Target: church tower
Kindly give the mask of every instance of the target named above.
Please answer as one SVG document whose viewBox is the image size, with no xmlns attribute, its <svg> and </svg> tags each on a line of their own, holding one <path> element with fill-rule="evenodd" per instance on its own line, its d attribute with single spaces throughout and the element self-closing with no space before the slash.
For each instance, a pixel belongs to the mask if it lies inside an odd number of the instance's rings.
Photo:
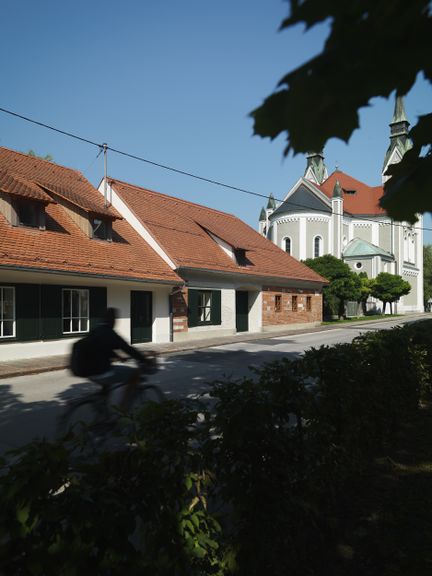
<svg viewBox="0 0 432 576">
<path fill-rule="evenodd" d="M 319 185 L 328 178 L 328 174 L 326 166 L 324 162 L 324 156 L 322 151 L 318 153 L 314 152 L 309 152 L 307 155 L 307 164 L 304 176 L 306 179 L 311 181 L 315 184 Z"/>
<path fill-rule="evenodd" d="M 408 135 L 410 125 L 406 116 L 403 100 L 403 96 L 397 96 L 392 120 L 390 124 L 390 143 L 385 156 L 382 174 L 382 179 L 383 185 L 390 176 L 386 175 L 386 171 L 389 165 L 399 162 L 407 151 L 413 146 Z"/>
</svg>

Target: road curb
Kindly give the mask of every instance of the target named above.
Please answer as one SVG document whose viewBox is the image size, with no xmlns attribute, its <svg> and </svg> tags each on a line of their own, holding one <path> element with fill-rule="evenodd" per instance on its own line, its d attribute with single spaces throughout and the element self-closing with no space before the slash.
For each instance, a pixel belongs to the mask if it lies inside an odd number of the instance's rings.
<svg viewBox="0 0 432 576">
<path fill-rule="evenodd" d="M 242 336 L 214 338 L 206 341 L 192 341 L 179 344 L 146 345 L 136 346 L 140 351 L 153 350 L 157 355 L 168 356 L 198 350 L 226 345 L 287 336 L 293 336 L 312 333 L 329 331 L 346 327 L 352 327 L 371 324 L 369 323 L 386 323 L 396 320 L 394 318 L 375 320 L 362 320 L 350 323 L 331 325 L 322 325 L 306 328 L 289 330 L 278 332 L 261 332 Z M 45 358 L 36 358 L 32 360 L 33 366 L 18 366 L 21 361 L 17 360 L 15 366 L 7 366 L 15 363 L 8 361 L 4 363 L 0 362 L 0 380 L 22 376 L 32 375 L 63 370 L 68 367 L 68 358 L 64 356 L 59 357 L 58 363 L 49 364 L 48 361 L 55 362 L 53 356 Z M 401 316 L 400 319 L 432 319 L 432 314 L 415 314 Z M 33 365 L 41 361 L 39 366 Z"/>
</svg>

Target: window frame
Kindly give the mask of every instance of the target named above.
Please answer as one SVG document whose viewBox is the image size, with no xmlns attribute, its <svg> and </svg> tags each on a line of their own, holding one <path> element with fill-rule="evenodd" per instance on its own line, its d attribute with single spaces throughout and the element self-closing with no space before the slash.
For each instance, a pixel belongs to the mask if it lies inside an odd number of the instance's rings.
<svg viewBox="0 0 432 576">
<path fill-rule="evenodd" d="M 312 297 L 310 296 L 306 296 L 306 310 L 307 312 L 311 312 L 312 310 Z"/>
<path fill-rule="evenodd" d="M 14 286 L 6 285 L 0 285 L 0 339 L 3 340 L 12 339 L 16 337 L 16 294 Z M 12 293 L 12 301 L 13 317 L 4 319 L 4 291 L 9 289 Z M 4 322 L 12 322 L 12 328 L 13 326 L 12 334 L 4 335 Z"/>
<path fill-rule="evenodd" d="M 62 322 L 61 326 L 63 335 L 70 335 L 88 333 L 90 329 L 90 292 L 88 288 L 81 288 L 69 287 L 67 288 L 62 288 Z M 73 315 L 73 300 L 72 293 L 77 292 L 79 296 L 78 301 L 79 311 L 78 315 Z M 70 316 L 65 316 L 65 293 L 70 292 Z M 87 315 L 81 314 L 82 304 L 82 297 L 86 295 L 87 303 Z M 78 330 L 73 330 L 73 321 L 78 319 Z M 69 330 L 65 330 L 65 322 L 69 320 Z M 82 321 L 86 320 L 86 328 L 82 330 Z"/>
<path fill-rule="evenodd" d="M 293 312 L 297 312 L 298 310 L 298 296 L 296 295 L 292 295 L 292 302 L 291 300 L 292 306 L 292 310 Z"/>
<path fill-rule="evenodd" d="M 275 313 L 280 313 L 282 310 L 282 294 L 275 294 L 274 307 L 274 309 Z"/>
<path fill-rule="evenodd" d="M 291 237 L 287 236 L 283 238 L 282 243 L 282 248 L 288 255 L 292 255 L 292 241 Z M 287 242 L 289 242 L 289 250 L 286 249 L 287 245 Z"/>
<path fill-rule="evenodd" d="M 211 316 L 213 299 L 212 290 L 200 290 L 198 296 L 198 325 L 206 325 L 211 324 Z M 208 296 L 208 301 L 206 300 L 206 296 Z M 208 319 L 205 318 L 208 316 Z"/>
<path fill-rule="evenodd" d="M 313 239 L 313 258 L 317 258 L 323 255 L 323 239 L 321 235 L 316 235 Z M 318 255 L 317 252 L 317 240 L 318 242 Z"/>
</svg>

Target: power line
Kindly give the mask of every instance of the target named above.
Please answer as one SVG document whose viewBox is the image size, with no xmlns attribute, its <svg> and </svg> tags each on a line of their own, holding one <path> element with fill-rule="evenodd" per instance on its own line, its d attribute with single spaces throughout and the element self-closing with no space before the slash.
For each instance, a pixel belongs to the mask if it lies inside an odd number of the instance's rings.
<svg viewBox="0 0 432 576">
<path fill-rule="evenodd" d="M 102 151 L 104 147 L 114 153 L 154 166 L 201 181 L 232 190 L 266 199 L 269 197 L 261 193 L 254 192 L 250 190 L 225 183 L 217 180 L 208 178 L 183 170 L 179 169 L 126 152 L 109 146 L 101 142 L 101 144 L 69 132 L 57 128 L 22 115 L 0 107 L 0 111 L 18 118 L 80 141 L 97 147 Z M 354 215 L 355 219 L 375 223 L 381 223 L 385 225 L 393 224 L 394 226 L 405 227 L 402 223 L 391 221 L 390 222 Z M 306 212 L 323 212 L 318 208 L 314 208 L 290 201 L 290 205 L 302 209 Z M 432 231 L 432 228 L 413 226 L 411 227 L 416 230 Z M 344 217 L 344 213 L 341 214 L 336 212 L 332 214 Z M 286 201 L 276 198 L 276 201 L 283 203 Z"/>
</svg>

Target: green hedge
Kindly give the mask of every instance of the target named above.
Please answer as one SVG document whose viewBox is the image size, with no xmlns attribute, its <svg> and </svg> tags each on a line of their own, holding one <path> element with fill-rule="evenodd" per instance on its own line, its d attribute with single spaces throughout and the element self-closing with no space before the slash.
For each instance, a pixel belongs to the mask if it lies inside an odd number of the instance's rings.
<svg viewBox="0 0 432 576">
<path fill-rule="evenodd" d="M 308 350 L 301 359 L 268 363 L 252 377 L 238 382 L 221 382 L 213 384 L 210 404 L 175 401 L 148 406 L 128 420 L 126 437 L 115 439 L 115 448 L 94 451 L 86 437 L 63 440 L 53 444 L 33 442 L 3 461 L 0 483 L 0 573 L 19 575 L 183 575 L 194 576 L 235 574 L 253 576 L 345 574 L 347 566 L 340 547 L 344 539 L 344 508 L 368 465 L 387 450 L 417 414 L 422 396 L 429 393 L 432 341 L 423 325 L 421 330 L 401 328 L 369 333 L 347 344 Z"/>
</svg>

